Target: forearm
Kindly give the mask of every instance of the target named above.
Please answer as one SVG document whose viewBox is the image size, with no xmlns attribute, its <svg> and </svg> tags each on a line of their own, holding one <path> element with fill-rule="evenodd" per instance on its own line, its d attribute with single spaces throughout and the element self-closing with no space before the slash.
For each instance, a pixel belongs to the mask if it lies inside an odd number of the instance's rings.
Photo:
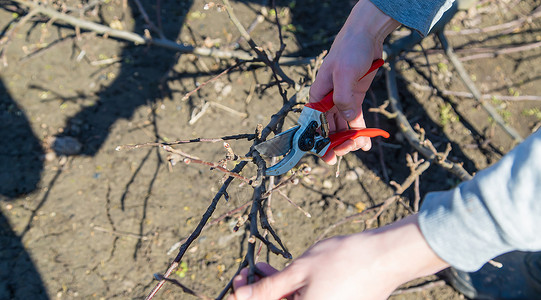
<svg viewBox="0 0 541 300">
<path fill-rule="evenodd" d="M 427 241 L 437 254 L 456 268 L 466 271 L 475 271 L 489 260 L 499 255 L 513 250 L 534 251 L 541 250 L 541 237 L 538 230 L 541 226 L 541 169 L 541 131 L 538 131 L 506 155 L 496 164 L 478 173 L 472 180 L 463 183 L 453 190 L 428 194 L 425 198 L 420 214 L 420 227 Z"/>
<path fill-rule="evenodd" d="M 365 35 L 369 35 L 375 43 L 381 44 L 388 35 L 400 25 L 400 23 L 385 13 L 371 2 L 368 0 L 360 0 L 353 8 L 340 33 L 353 37 Z"/>
<path fill-rule="evenodd" d="M 433 274 L 449 266 L 449 264 L 440 258 L 427 243 L 421 232 L 418 221 L 418 215 L 412 215 L 387 226 L 363 233 L 358 233 L 359 237 L 367 234 L 373 235 L 374 243 L 373 249 L 380 253 L 373 256 L 377 259 L 372 265 L 377 267 L 383 273 L 388 275 L 386 280 L 395 280 L 394 285 L 396 286 L 416 278 Z M 364 251 L 364 248 L 357 248 L 357 251 Z M 365 245 L 368 242 L 362 241 Z"/>
<path fill-rule="evenodd" d="M 319 242 L 298 258 L 281 272 L 276 272 L 266 266 L 260 270 L 269 276 L 252 285 L 247 285 L 247 271 L 243 271 L 234 281 L 235 293 L 229 300 L 273 300 L 295 295 L 303 299 L 386 299 L 396 287 L 403 283 L 415 278 L 434 273 L 449 265 L 439 258 L 427 244 L 420 231 L 417 220 L 417 215 L 413 215 L 393 224 L 381 228 L 352 235 L 332 238 Z"/>
</svg>

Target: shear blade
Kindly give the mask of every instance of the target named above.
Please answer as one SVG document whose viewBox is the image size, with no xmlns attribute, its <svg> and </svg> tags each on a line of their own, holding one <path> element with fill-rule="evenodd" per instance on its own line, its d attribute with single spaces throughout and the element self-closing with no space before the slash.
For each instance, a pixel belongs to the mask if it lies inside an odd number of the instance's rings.
<svg viewBox="0 0 541 300">
<path fill-rule="evenodd" d="M 261 154 L 268 157 L 274 157 L 281 156 L 287 154 L 292 147 L 293 138 L 296 132 L 301 126 L 296 126 L 288 130 L 277 135 L 271 139 L 261 143 L 255 146 L 255 149 Z"/>
</svg>

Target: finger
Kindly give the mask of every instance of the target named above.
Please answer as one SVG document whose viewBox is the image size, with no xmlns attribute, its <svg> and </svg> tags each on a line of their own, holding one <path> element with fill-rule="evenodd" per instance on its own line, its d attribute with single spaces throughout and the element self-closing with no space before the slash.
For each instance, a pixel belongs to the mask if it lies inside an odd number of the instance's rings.
<svg viewBox="0 0 541 300">
<path fill-rule="evenodd" d="M 248 278 L 249 268 L 247 267 L 242 269 L 239 273 L 233 280 L 233 289 L 235 290 L 239 288 L 248 284 Z M 276 273 L 278 272 L 278 270 L 266 263 L 262 262 L 258 262 L 256 265 L 257 269 L 266 277 Z M 262 277 L 258 275 L 255 275 L 255 281 L 259 281 Z"/>
<path fill-rule="evenodd" d="M 254 284 L 241 287 L 235 291 L 235 300 L 246 300 L 250 299 L 257 300 L 271 300 L 280 299 L 293 293 L 304 285 L 304 277 L 301 272 L 296 272 L 291 266 L 280 272 L 276 273 L 271 276 L 262 279 Z"/>
<path fill-rule="evenodd" d="M 323 157 L 321 157 L 323 161 L 330 165 L 335 165 L 337 162 L 337 158 L 335 152 L 334 154 L 334 150 L 330 149 Z"/>
<path fill-rule="evenodd" d="M 265 276 L 270 276 L 274 274 L 279 272 L 279 271 L 270 265 L 266 263 L 262 262 L 259 262 L 255 264 L 258 270 L 262 272 Z"/>
<path fill-rule="evenodd" d="M 242 274 L 242 271 L 240 274 L 234 277 L 233 282 L 233 289 L 236 290 L 241 287 L 247 285 L 247 279 L 246 275 Z"/>
<path fill-rule="evenodd" d="M 334 153 L 338 156 L 342 156 L 352 151 L 353 151 L 357 150 L 356 146 L 355 141 L 350 139 L 351 140 L 347 140 L 341 144 L 337 146 L 333 149 Z"/>
<path fill-rule="evenodd" d="M 360 149 L 364 151 L 368 151 L 370 150 L 372 146 L 371 139 L 367 137 L 360 137 L 356 139 L 355 140 L 355 141 L 357 149 Z"/>
<path fill-rule="evenodd" d="M 372 145 L 371 140 L 370 138 L 366 137 L 359 137 L 354 140 L 355 144 L 355 150 L 361 149 L 364 151 L 368 151 L 370 150 Z M 366 123 L 363 115 L 361 111 L 361 115 L 356 119 L 350 122 L 351 127 L 357 129 L 363 128 L 367 128 Z"/>
</svg>

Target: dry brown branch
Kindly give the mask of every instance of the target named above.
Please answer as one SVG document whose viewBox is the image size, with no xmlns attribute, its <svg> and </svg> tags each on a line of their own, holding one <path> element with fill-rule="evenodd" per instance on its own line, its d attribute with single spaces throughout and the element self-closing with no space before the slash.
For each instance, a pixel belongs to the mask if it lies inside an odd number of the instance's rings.
<svg viewBox="0 0 541 300">
<path fill-rule="evenodd" d="M 144 8 L 141 3 L 140 0 L 134 0 L 138 8 L 138 9 L 143 17 L 143 18 L 147 24 L 150 28 L 152 30 L 158 34 L 161 39 L 164 39 L 165 37 L 161 29 L 156 26 L 150 19 Z M 159 8 L 157 11 L 159 12 Z"/>
<path fill-rule="evenodd" d="M 191 45 L 181 44 L 175 42 L 167 39 L 157 38 L 159 39 L 148 38 L 143 35 L 127 31 L 114 29 L 108 26 L 84 20 L 62 13 L 43 5 L 38 4 L 34 2 L 22 0 L 12 0 L 21 5 L 29 8 L 37 13 L 42 14 L 50 18 L 55 23 L 61 22 L 65 24 L 80 28 L 84 30 L 92 31 L 102 35 L 132 42 L 139 45 L 152 45 L 170 49 L 184 53 L 192 53 L 197 55 L 214 57 L 222 59 L 228 59 L 235 58 L 243 60 L 250 61 L 255 58 L 251 55 L 243 51 L 232 50 L 228 51 L 212 48 L 196 47 Z M 284 59 L 284 62 L 289 61 Z"/>
<path fill-rule="evenodd" d="M 248 27 L 246 30 L 249 34 L 255 29 L 258 24 L 262 23 L 265 19 L 264 15 L 268 14 L 267 10 L 265 6 L 267 4 L 263 3 L 262 8 L 259 13 Z M 244 37 L 241 34 L 241 36 L 237 38 L 235 42 L 230 44 L 229 47 L 232 48 L 238 48 L 240 43 L 244 41 Z"/>
<path fill-rule="evenodd" d="M 301 207 L 292 201 L 282 190 L 278 190 L 278 193 L 283 197 L 292 205 L 303 213 L 306 217 L 311 218 L 311 214 L 306 211 Z"/>
<path fill-rule="evenodd" d="M 385 162 L 382 146 L 382 141 L 381 137 L 376 137 L 374 140 L 377 148 L 378 154 L 378 159 L 381 166 L 382 174 L 385 182 L 389 182 L 389 176 Z M 377 98 L 373 90 L 371 89 L 368 91 L 370 96 L 371 104 L 373 106 L 377 105 Z M 373 112 L 375 123 L 375 128 L 380 128 L 379 111 L 377 112 Z M 388 105 L 388 101 L 384 103 L 385 107 L 381 106 L 379 107 L 382 112 L 387 112 L 386 107 Z M 369 112 L 370 111 L 373 107 L 369 108 Z"/>
<path fill-rule="evenodd" d="M 430 162 L 421 160 L 416 163 L 416 165 L 411 167 L 411 173 L 397 189 L 394 194 L 400 195 L 408 188 L 410 187 L 413 182 L 414 182 L 416 177 L 420 176 L 430 165 Z"/>
<path fill-rule="evenodd" d="M 283 245 L 280 239 L 276 234 L 270 225 L 263 209 L 261 210 L 261 196 L 265 190 L 262 185 L 266 184 L 264 178 L 259 178 L 262 174 L 261 170 L 264 169 L 264 161 L 259 157 L 257 153 L 253 153 L 258 170 L 258 178 L 252 182 L 255 185 L 253 197 L 251 201 L 252 207 L 249 217 L 250 223 L 250 231 L 253 237 L 258 232 L 257 223 L 257 213 L 259 212 L 261 224 L 263 229 L 267 229 L 269 232 L 282 248 L 282 250 L 276 249 L 274 245 L 270 243 L 267 245 L 271 251 L 279 253 L 285 257 L 291 257 L 291 255 Z M 195 230 L 190 235 L 180 247 L 178 254 L 168 267 L 164 275 L 164 279 L 160 280 L 146 297 L 147 300 L 152 299 L 166 282 L 165 278 L 169 277 L 172 273 L 179 265 L 182 258 L 190 246 L 199 236 L 205 227 L 215 209 L 221 197 L 227 194 L 227 188 L 235 176 L 230 176 L 224 183 L 213 199 Z M 302 88 L 288 100 L 277 113 L 272 116 L 270 121 L 265 128 L 257 128 L 255 142 L 257 143 L 264 139 L 282 123 L 285 117 L 298 102 L 298 99 L 302 100 L 308 96 L 308 88 Z M 250 272 L 254 272 L 255 268 L 254 259 L 255 245 L 249 242 L 246 257 L 238 271 L 245 266 L 250 266 Z M 247 161 L 241 161 L 230 173 L 238 173 L 247 165 Z M 231 287 L 232 279 L 217 298 L 221 299 Z M 253 154 L 250 150 L 247 156 Z"/>
<path fill-rule="evenodd" d="M 247 113 L 241 112 L 240 112 L 222 104 L 214 101 L 209 101 L 210 105 L 221 110 L 225 111 L 229 113 L 237 116 L 243 119 L 247 117 L 248 115 Z"/>
<path fill-rule="evenodd" d="M 541 17 L 541 6 L 532 11 L 529 15 L 524 16 L 512 21 L 501 24 L 494 25 L 482 28 L 476 28 L 464 29 L 457 31 L 449 30 L 444 33 L 449 36 L 456 35 L 466 35 L 484 33 L 488 33 L 496 31 L 505 31 L 500 34 L 506 34 L 514 31 L 521 27 L 525 24 L 530 23 L 534 20 Z"/>
<path fill-rule="evenodd" d="M 238 140 L 242 139 L 253 140 L 256 136 L 253 134 L 240 134 L 236 135 L 225 136 L 220 138 L 199 138 L 187 140 L 180 140 L 169 142 L 165 142 L 161 143 L 153 142 L 139 144 L 127 145 L 120 145 L 115 148 L 116 151 L 136 149 L 146 147 L 157 147 L 170 146 L 182 144 L 204 142 L 209 142 L 214 143 L 229 140 Z"/>
<path fill-rule="evenodd" d="M 389 101 L 388 100 L 383 102 L 383 104 L 376 108 L 369 108 L 369 112 L 378 113 L 383 115 L 389 119 L 392 119 L 397 117 L 397 113 L 396 112 L 394 113 L 389 112 L 386 108 L 388 107 L 389 103 Z"/>
<path fill-rule="evenodd" d="M 272 208 L 272 192 L 276 187 L 275 180 L 276 182 L 276 177 L 274 176 L 270 176 L 269 179 L 268 190 L 262 197 L 264 200 L 266 197 L 266 205 L 265 210 L 268 220 L 270 224 L 274 224 L 275 222 L 273 215 Z M 273 157 L 271 160 L 271 165 L 273 165 L 277 162 L 277 158 Z M 282 181 L 277 184 L 281 184 L 283 180 Z M 265 236 L 267 232 L 265 231 Z"/>
<path fill-rule="evenodd" d="M 215 76 L 201 84 L 195 89 L 185 94 L 181 101 L 183 101 L 187 100 L 192 94 L 198 91 L 209 83 L 210 83 L 216 80 L 222 76 L 228 73 L 233 69 L 241 65 L 244 62 L 240 62 L 230 67 L 229 67 L 223 71 L 219 74 Z"/>
<path fill-rule="evenodd" d="M 398 115 L 394 119 L 397 123 L 398 128 L 405 137 L 409 144 L 427 159 L 431 161 L 437 158 L 433 151 L 426 146 L 420 136 L 414 131 L 402 110 L 398 101 L 399 97 L 396 79 L 396 73 L 394 63 L 392 60 L 390 66 L 386 71 L 386 81 L 389 100 L 392 111 Z M 462 165 L 446 160 L 442 161 L 436 160 L 436 163 L 448 170 L 463 181 L 469 180 L 473 177 L 464 169 Z"/>
<path fill-rule="evenodd" d="M 212 169 L 216 169 L 230 176 L 241 180 L 250 185 L 253 185 L 253 180 L 247 178 L 237 173 L 227 169 L 216 163 L 204 161 L 196 157 L 186 153 L 178 149 L 175 149 L 167 145 L 161 146 L 161 148 L 170 153 L 178 155 L 180 157 L 172 156 L 168 157 L 168 159 L 173 166 L 180 161 L 186 164 L 194 163 L 208 166 L 212 168 Z"/>
<path fill-rule="evenodd" d="M 207 300 L 209 300 L 214 299 L 205 295 L 192 289 L 187 287 L 178 281 L 174 279 L 167 278 L 160 274 L 154 274 L 154 278 L 157 280 L 162 281 L 166 281 L 174 284 L 178 286 L 186 293 L 196 297 L 200 299 Z"/>
<path fill-rule="evenodd" d="M 227 217 L 229 217 L 249 207 L 252 203 L 252 201 L 248 201 L 243 204 L 242 205 L 227 212 L 214 219 L 214 220 L 208 223 L 203 227 L 202 231 L 206 230 L 209 227 L 218 224 L 222 221 Z M 172 246 L 170 248 L 167 252 L 167 255 L 170 255 L 176 251 L 178 251 L 180 246 L 185 243 L 188 239 L 188 237 L 187 237 L 177 242 Z"/>
<path fill-rule="evenodd" d="M 191 117 L 188 123 L 190 125 L 192 125 L 196 123 L 207 111 L 210 106 L 210 101 L 209 103 L 208 101 L 204 103 L 201 108 L 198 112 L 194 109 L 192 112 Z"/>
<path fill-rule="evenodd" d="M 211 203 L 202 217 L 201 221 L 200 221 L 195 229 L 181 246 L 177 255 L 174 260 L 170 264 L 166 271 L 163 275 L 163 277 L 155 286 L 145 299 L 152 299 L 165 283 L 167 278 L 171 275 L 173 271 L 177 269 L 179 265 L 182 258 L 190 246 L 199 236 L 205 227 L 208 221 L 214 212 L 219 201 L 223 195 L 227 194 L 226 190 L 232 181 L 234 177 L 229 177 L 222 185 L 220 189 L 212 200 Z M 241 162 L 231 171 L 237 173 L 238 173 L 246 166 L 247 162 Z M 231 285 L 231 280 L 230 282 L 227 289 L 229 289 Z M 241 265 L 245 265 L 244 263 Z"/>
<path fill-rule="evenodd" d="M 390 182 L 391 185 L 395 186 L 396 189 L 394 194 L 379 204 L 375 205 L 360 212 L 344 218 L 338 222 L 334 223 L 329 226 L 317 237 L 316 242 L 322 240 L 330 231 L 339 226 L 346 223 L 357 220 L 371 212 L 375 212 L 375 214 L 369 219 L 363 222 L 368 226 L 378 218 L 389 206 L 395 202 L 400 199 L 401 195 L 406 189 L 410 187 L 417 177 L 421 175 L 430 166 L 430 162 L 424 162 L 420 163 L 416 163 L 410 167 L 411 172 L 409 176 L 408 176 L 401 185 L 393 181 Z"/>
<path fill-rule="evenodd" d="M 395 194 L 384 201 L 382 205 L 378 208 L 377 212 L 369 219 L 366 222 L 367 226 L 370 226 L 385 210 L 389 206 L 397 200 L 398 200 L 405 190 L 409 188 L 422 173 L 430 166 L 430 162 L 423 162 L 420 164 L 416 163 L 410 167 L 411 171 L 410 175 L 406 178 L 402 184 L 393 183 L 395 184 L 392 184 L 396 187 Z"/>
<path fill-rule="evenodd" d="M 443 89 L 437 89 L 430 86 L 420 84 L 412 81 L 407 83 L 414 88 L 421 91 L 427 91 L 433 93 L 440 93 L 445 96 L 454 96 L 468 98 L 474 98 L 473 94 L 469 92 L 456 91 L 452 91 Z M 533 95 L 508 96 L 505 95 L 482 94 L 481 97 L 482 100 L 487 100 L 496 99 L 504 101 L 541 101 L 541 96 Z"/>
<path fill-rule="evenodd" d="M 294 173 L 292 174 L 286 178 L 282 179 L 279 183 L 272 186 L 273 187 L 269 186 L 268 190 L 264 195 L 263 193 L 262 198 L 266 198 L 270 196 L 273 192 L 278 190 L 284 187 L 289 184 L 294 184 L 298 183 L 298 179 L 296 177 L 295 179 L 296 173 Z"/>
<path fill-rule="evenodd" d="M 276 62 L 273 60 L 271 60 L 265 51 L 257 45 L 248 32 L 241 23 L 236 16 L 232 7 L 229 0 L 223 0 L 227 12 L 231 21 L 235 26 L 240 33 L 242 37 L 246 40 L 252 49 L 257 55 L 257 58 L 263 62 L 272 69 L 272 73 L 278 83 L 283 81 L 291 85 L 296 84 L 293 80 L 286 75 L 278 64 L 278 59 L 279 61 L 281 51 L 283 51 L 282 47 L 286 46 L 281 42 L 281 49 L 277 53 Z M 281 86 L 278 84 L 281 93 L 284 97 L 284 101 L 287 99 L 283 93 Z M 282 29 L 278 27 L 279 33 Z"/>
<path fill-rule="evenodd" d="M 510 54 L 519 52 L 532 50 L 541 47 L 541 41 L 539 42 L 529 43 L 524 45 L 512 47 L 498 48 L 494 49 L 490 48 L 484 49 L 478 49 L 478 51 L 485 51 L 484 53 L 480 53 L 461 57 L 457 59 L 462 62 L 474 60 L 479 59 L 490 58 L 494 58 L 506 54 Z"/>
<path fill-rule="evenodd" d="M 527 43 L 521 45 L 515 46 L 506 46 L 508 45 L 492 47 L 472 48 L 466 48 L 454 49 L 456 54 L 464 55 L 457 58 L 460 62 L 470 61 L 478 59 L 489 58 L 494 58 L 500 55 L 509 54 L 538 49 L 540 45 L 539 41 Z M 445 52 L 443 49 L 435 48 L 431 49 L 425 50 L 423 54 L 431 55 L 440 54 Z M 414 50 L 410 50 L 409 53 L 417 53 L 418 51 Z"/>
<path fill-rule="evenodd" d="M 14 25 L 9 29 L 7 31 L 0 40 L 0 56 L 2 59 L 4 67 L 8 66 L 7 60 L 5 55 L 6 50 L 5 50 L 8 45 L 19 28 L 25 24 L 28 20 L 38 13 L 38 11 L 34 9 L 35 10 L 31 10 Z"/>
<path fill-rule="evenodd" d="M 485 110 L 498 125 L 517 142 L 521 142 L 524 140 L 517 131 L 513 128 L 506 124 L 504 120 L 492 105 L 482 99 L 481 94 L 473 82 L 470 78 L 467 72 L 462 64 L 456 55 L 453 49 L 448 42 L 444 34 L 440 32 L 438 33 L 438 37 L 444 49 L 447 56 L 450 60 L 459 76 L 463 82 L 473 95 L 475 100 L 480 103 Z"/>
</svg>

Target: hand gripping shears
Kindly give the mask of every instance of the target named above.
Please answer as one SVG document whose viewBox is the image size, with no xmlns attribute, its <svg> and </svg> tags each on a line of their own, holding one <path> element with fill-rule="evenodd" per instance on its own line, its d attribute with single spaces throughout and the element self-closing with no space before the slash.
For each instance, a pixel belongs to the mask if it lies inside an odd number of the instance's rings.
<svg viewBox="0 0 541 300">
<path fill-rule="evenodd" d="M 375 128 L 351 129 L 330 134 L 329 133 L 325 112 L 329 111 L 334 106 L 333 95 L 333 90 L 320 101 L 315 103 L 307 103 L 304 107 L 298 120 L 298 125 L 277 135 L 271 139 L 254 146 L 259 153 L 269 157 L 273 157 L 285 155 L 284 158 L 274 165 L 266 169 L 266 176 L 275 176 L 283 174 L 292 169 L 307 152 L 312 153 L 318 156 L 323 156 L 329 151 L 349 139 L 354 139 L 361 136 L 368 137 L 382 136 L 386 138 L 390 136 L 386 131 Z M 360 80 L 383 65 L 384 61 L 381 58 L 373 62 L 368 72 L 359 79 Z"/>
</svg>

